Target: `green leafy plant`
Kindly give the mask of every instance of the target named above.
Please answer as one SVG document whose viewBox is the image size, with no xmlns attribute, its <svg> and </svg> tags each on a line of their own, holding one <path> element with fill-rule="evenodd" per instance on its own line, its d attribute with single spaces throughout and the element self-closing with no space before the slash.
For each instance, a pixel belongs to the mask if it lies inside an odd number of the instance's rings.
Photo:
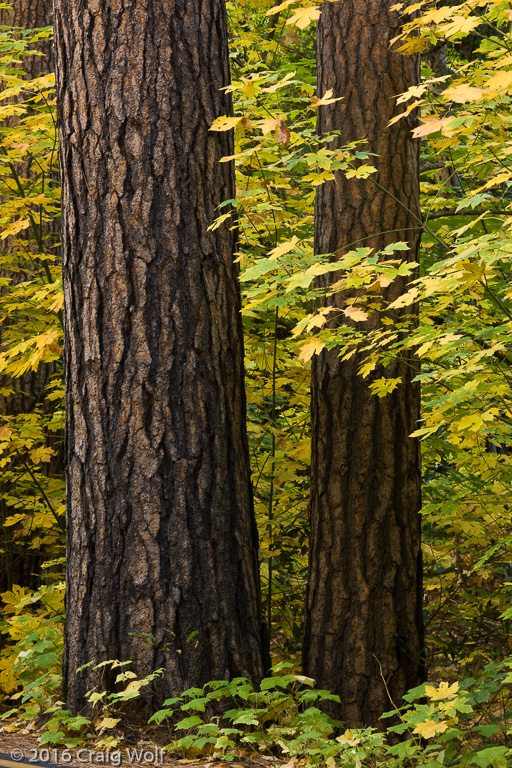
<svg viewBox="0 0 512 768">
<path fill-rule="evenodd" d="M 42 586 L 37 591 L 15 587 L 11 592 L 2 594 L 4 606 L 0 615 L 0 634 L 10 641 L 0 659 L 0 679 L 3 689 L 18 706 L 14 709 L 9 709 L 2 717 L 8 717 L 14 714 L 21 718 L 30 720 L 46 710 L 59 692 L 62 680 L 61 671 L 63 640 L 62 626 L 64 602 L 64 583 L 58 580 Z"/>
</svg>

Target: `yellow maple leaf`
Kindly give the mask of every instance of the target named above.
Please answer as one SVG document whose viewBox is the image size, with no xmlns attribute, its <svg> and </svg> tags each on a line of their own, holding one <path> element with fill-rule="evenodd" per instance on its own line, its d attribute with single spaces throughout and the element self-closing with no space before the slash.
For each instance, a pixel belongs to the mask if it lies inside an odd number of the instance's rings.
<svg viewBox="0 0 512 768">
<path fill-rule="evenodd" d="M 214 131 L 220 132 L 229 130 L 235 127 L 240 122 L 243 120 L 243 116 L 235 117 L 221 116 L 216 118 L 209 130 Z"/>
<path fill-rule="evenodd" d="M 480 99 L 484 93 L 483 89 L 471 86 L 467 84 L 463 84 L 448 88 L 441 93 L 447 99 L 459 103 L 463 103 L 476 101 Z"/>
<path fill-rule="evenodd" d="M 31 450 L 29 453 L 32 462 L 36 464 L 42 462 L 49 462 L 54 452 L 51 448 L 44 446 Z"/>
<path fill-rule="evenodd" d="M 312 358 L 314 354 L 318 354 L 325 346 L 324 342 L 320 338 L 316 337 L 304 345 L 303 345 L 300 352 L 299 359 L 306 362 Z"/>
<path fill-rule="evenodd" d="M 356 322 L 360 322 L 364 321 L 368 319 L 368 314 L 362 310 L 358 307 L 353 306 L 349 306 L 343 310 L 345 316 L 352 320 Z"/>
<path fill-rule="evenodd" d="M 413 287 L 405 293 L 400 296 L 390 304 L 389 304 L 388 308 L 395 309 L 411 305 L 415 302 L 419 294 L 419 290 L 417 287 Z"/>
<path fill-rule="evenodd" d="M 51 74 L 42 76 L 33 80 L 31 84 L 33 87 L 42 88 L 50 88 L 55 86 L 55 74 L 53 73 Z"/>
<path fill-rule="evenodd" d="M 8 117 L 14 115 L 22 115 L 26 113 L 26 108 L 22 106 L 14 105 L 9 105 L 0 107 L 0 117 L 3 118 Z"/>
<path fill-rule="evenodd" d="M 281 244 L 270 251 L 270 255 L 277 258 L 291 251 L 295 247 L 298 242 L 298 238 L 293 235 L 292 239 Z"/>
<path fill-rule="evenodd" d="M 314 6 L 310 7 L 295 8 L 293 15 L 287 20 L 286 24 L 296 24 L 301 29 L 305 29 L 311 22 L 319 19 L 320 15 L 320 10 L 318 6 Z"/>
<path fill-rule="evenodd" d="M 477 194 L 482 191 L 504 183 L 512 179 L 512 172 L 508 171 L 503 171 L 494 176 L 488 181 L 483 185 L 476 190 Z"/>
<path fill-rule="evenodd" d="M 453 341 L 459 340 L 462 336 L 461 334 L 451 333 L 445 335 L 438 339 L 438 345 L 443 346 Z M 444 683 L 441 683 L 441 687 L 445 685 Z"/>
<path fill-rule="evenodd" d="M 30 221 L 21 219 L 11 223 L 8 227 L 1 232 L 0 236 L 2 240 L 6 239 L 9 236 L 14 235 L 23 230 L 27 229 L 30 225 Z"/>
<path fill-rule="evenodd" d="M 282 10 L 297 2 L 297 0 L 284 0 L 286 1 L 282 3 L 269 9 L 266 13 L 267 16 L 274 15 L 278 13 Z"/>
<path fill-rule="evenodd" d="M 215 219 L 213 223 L 207 228 L 207 231 L 214 231 L 220 227 L 225 221 L 231 217 L 231 213 L 225 213 L 227 214 L 223 214 Z M 225 158 L 222 159 L 225 160 Z"/>
<path fill-rule="evenodd" d="M 320 173 L 314 173 L 308 174 L 303 177 L 303 181 L 310 182 L 314 186 L 318 186 L 329 180 L 333 180 L 335 178 L 333 173 L 329 171 L 323 171 Z"/>
<path fill-rule="evenodd" d="M 256 146 L 243 152 L 237 153 L 233 155 L 227 156 L 222 157 L 219 162 L 223 163 L 224 162 L 228 162 L 233 160 L 237 160 L 243 157 L 249 158 L 256 150 Z"/>
<path fill-rule="evenodd" d="M 131 681 L 123 692 L 123 694 L 132 694 L 138 692 L 143 685 L 144 685 L 144 681 L 135 679 L 136 680 L 131 680 Z"/>
<path fill-rule="evenodd" d="M 343 99 L 343 97 L 339 97 L 333 98 L 333 93 L 332 89 L 328 89 L 322 98 L 313 97 L 311 103 L 311 108 L 316 108 L 320 106 L 327 105 Z"/>
<path fill-rule="evenodd" d="M 351 730 L 346 730 L 342 736 L 336 737 L 336 741 L 343 745 L 353 746 L 357 746 L 361 742 L 361 738 L 356 738 Z"/>
<path fill-rule="evenodd" d="M 255 83 L 252 81 L 247 81 L 241 88 L 241 90 L 247 98 L 252 98 L 255 94 Z"/>
<path fill-rule="evenodd" d="M 99 724 L 100 731 L 104 731 L 102 730 L 107 729 L 113 728 L 120 722 L 120 718 L 109 718 L 107 717 L 102 719 L 102 720 Z"/>
<path fill-rule="evenodd" d="M 24 598 L 31 594 L 32 594 L 32 590 L 25 587 L 21 587 L 17 585 L 13 585 L 12 591 L 8 591 L 0 594 L 1 599 L 4 603 L 12 608 L 17 605 Z"/>
<path fill-rule="evenodd" d="M 367 178 L 371 174 L 377 172 L 377 170 L 375 167 L 364 164 L 355 169 L 350 169 L 345 172 L 346 179 L 355 178 Z"/>
<path fill-rule="evenodd" d="M 272 118 L 267 118 L 258 121 L 257 124 L 261 131 L 263 135 L 270 133 L 276 129 L 278 125 L 278 119 Z"/>
<path fill-rule="evenodd" d="M 427 12 L 423 13 L 423 18 L 424 22 L 430 21 L 437 25 L 446 19 L 449 18 L 453 10 L 453 6 L 445 6 L 447 7 L 434 8 Z M 412 12 L 411 6 L 409 7 L 407 12 Z M 421 7 L 420 3 L 417 8 Z"/>
<path fill-rule="evenodd" d="M 490 91 L 498 90 L 502 90 L 506 91 L 512 88 L 512 71 L 503 71 L 498 73 L 488 80 L 484 84 L 486 88 Z"/>
<path fill-rule="evenodd" d="M 448 725 L 446 721 L 442 721 L 437 723 L 432 720 L 428 719 L 423 722 L 418 724 L 412 733 L 417 734 L 426 739 L 430 738 L 436 735 L 436 734 L 444 732 L 447 729 Z"/>
<path fill-rule="evenodd" d="M 433 701 L 437 700 L 450 699 L 455 697 L 459 689 L 459 683 L 455 681 L 451 686 L 446 682 L 441 682 L 438 688 L 428 685 L 425 686 L 425 693 L 428 698 Z"/>
<path fill-rule="evenodd" d="M 268 93 L 272 93 L 276 92 L 280 88 L 295 82 L 291 79 L 296 75 L 296 71 L 292 71 L 287 73 L 282 79 L 275 84 L 266 88 L 262 88 L 262 92 Z"/>
<path fill-rule="evenodd" d="M 475 413 L 464 417 L 456 422 L 455 424 L 459 430 L 465 430 L 467 429 L 472 432 L 476 432 L 484 425 L 484 421 L 479 413 Z M 441 698 L 445 698 L 444 696 Z"/>
<path fill-rule="evenodd" d="M 466 34 L 477 27 L 481 23 L 481 19 L 479 17 L 471 16 L 466 17 L 459 15 L 455 15 L 449 23 L 440 26 L 440 30 L 448 37 L 449 37 L 459 34 Z"/>
<path fill-rule="evenodd" d="M 429 341 L 424 343 L 416 350 L 416 354 L 419 358 L 420 357 L 432 347 L 433 343 L 433 341 Z"/>
<path fill-rule="evenodd" d="M 452 136 L 454 133 L 447 128 L 448 124 L 451 122 L 451 118 L 445 118 L 441 119 L 437 118 L 422 118 L 422 124 L 413 130 L 412 134 L 413 138 L 417 138 L 429 135 L 438 131 L 441 130 L 444 136 Z"/>
<path fill-rule="evenodd" d="M 63 308 L 64 300 L 63 293 L 60 293 L 56 295 L 56 296 L 49 306 L 49 310 L 53 312 L 57 312 L 61 309 Z"/>
<path fill-rule="evenodd" d="M 421 102 L 421 101 L 416 100 L 409 105 L 405 111 L 400 113 L 390 120 L 388 127 L 394 124 L 404 117 L 410 114 Z"/>
<path fill-rule="evenodd" d="M 397 104 L 405 102 L 413 98 L 418 98 L 424 94 L 428 87 L 428 83 L 423 83 L 419 85 L 412 86 L 405 92 L 400 95 L 397 99 Z"/>
<path fill-rule="evenodd" d="M 420 53 L 424 51 L 429 47 L 430 41 L 428 37 L 420 37 L 416 35 L 405 39 L 405 41 L 396 51 L 406 55 L 410 55 L 416 53 Z"/>
</svg>

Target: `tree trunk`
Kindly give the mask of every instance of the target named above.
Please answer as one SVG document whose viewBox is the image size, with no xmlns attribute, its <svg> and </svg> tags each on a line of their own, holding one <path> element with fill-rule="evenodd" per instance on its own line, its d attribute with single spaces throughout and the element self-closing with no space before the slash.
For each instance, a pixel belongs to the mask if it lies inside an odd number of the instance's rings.
<svg viewBox="0 0 512 768">
<path fill-rule="evenodd" d="M 33 29 L 50 26 L 52 24 L 53 12 L 53 3 L 48 0 L 10 0 L 11 9 L 0 9 L 0 25 L 5 26 L 20 27 L 26 29 Z M 45 65 L 43 70 L 35 70 L 46 72 L 49 68 Z M 31 72 L 29 76 L 33 77 L 38 76 Z M 34 57 L 40 61 L 42 57 Z"/>
<path fill-rule="evenodd" d="M 229 84 L 226 15 L 223 0 L 139 0 L 134 4 L 117 0 L 55 0 L 61 174 L 63 178 L 63 263 L 65 306 L 65 369 L 67 400 L 67 489 L 68 552 L 64 672 L 65 696 L 73 712 L 85 707 L 85 693 L 100 681 L 92 666 L 77 674 L 76 668 L 88 661 L 131 660 L 138 676 L 165 667 L 154 701 L 208 681 L 242 675 L 258 680 L 263 672 L 257 537 L 251 497 L 243 376 L 243 341 L 237 271 L 233 262 L 236 234 L 228 225 L 208 232 L 221 202 L 234 196 L 234 167 L 218 160 L 234 151 L 230 134 L 208 131 L 215 117 L 232 112 L 231 99 L 221 88 Z"/>
<path fill-rule="evenodd" d="M 337 349 L 315 356 L 312 369 L 312 439 L 310 560 L 303 659 L 305 672 L 322 688 L 329 688 L 341 697 L 341 705 L 330 710 L 349 727 L 378 726 L 381 713 L 399 704 L 408 688 L 420 683 L 424 676 L 420 532 L 420 460 L 418 440 L 408 437 L 417 428 L 420 400 L 419 385 L 411 382 L 418 370 L 414 359 L 402 359 L 363 378 L 357 373 L 363 354 L 341 363 Z M 341 130 L 339 145 L 367 137 L 367 149 L 379 155 L 369 160 L 378 170 L 370 180 L 347 179 L 342 175 L 318 188 L 316 204 L 316 253 L 342 255 L 353 247 L 368 246 L 378 249 L 393 241 L 408 241 L 408 258 L 417 262 L 419 243 L 419 141 L 411 139 L 412 117 L 386 127 L 397 111 L 394 97 L 419 81 L 419 58 L 390 51 L 390 40 L 398 33 L 400 21 L 387 0 L 324 3 L 318 26 L 318 95 L 330 89 L 344 100 L 320 109 L 318 131 Z M 392 393 L 381 399 L 371 394 L 368 384 L 380 377 L 400 377 L 403 383 Z M 406 288 L 405 280 L 389 287 L 386 298 L 392 299 Z M 375 327 L 376 320 L 370 317 L 365 327 Z M 343 296 L 331 300 L 343 308 Z M 386 192 L 374 185 L 373 178 Z"/>
<path fill-rule="evenodd" d="M 11 9 L 0 9 L 0 25 L 30 29 L 37 29 L 50 26 L 53 22 L 53 0 L 10 0 Z M 24 59 L 25 70 L 31 79 L 53 71 L 53 49 L 51 41 L 39 41 L 33 46 L 43 52 L 46 56 L 29 56 Z"/>
</svg>

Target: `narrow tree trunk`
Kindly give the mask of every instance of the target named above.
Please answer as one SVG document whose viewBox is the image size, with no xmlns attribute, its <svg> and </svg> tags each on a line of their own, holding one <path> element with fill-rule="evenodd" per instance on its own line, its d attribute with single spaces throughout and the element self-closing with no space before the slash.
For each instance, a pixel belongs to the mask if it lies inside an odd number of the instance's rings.
<svg viewBox="0 0 512 768">
<path fill-rule="evenodd" d="M 399 360 L 363 379 L 357 373 L 362 354 L 342 363 L 335 348 L 314 358 L 312 373 L 312 408 L 311 535 L 303 668 L 322 688 L 330 688 L 341 697 L 341 706 L 331 710 L 350 727 L 378 725 L 381 713 L 400 703 L 404 693 L 423 678 L 423 640 L 420 532 L 420 461 L 418 441 L 409 437 L 418 424 L 420 397 L 419 386 L 411 381 L 417 372 L 414 359 Z M 419 81 L 419 56 L 404 56 L 390 50 L 389 43 L 399 30 L 399 16 L 389 10 L 389 0 L 324 3 L 318 26 L 318 95 L 330 90 L 344 99 L 320 110 L 318 132 L 341 130 L 340 145 L 367 137 L 367 149 L 379 155 L 369 160 L 379 171 L 372 176 L 387 192 L 382 191 L 369 180 L 346 179 L 342 175 L 318 188 L 316 207 L 316 250 L 318 254 L 335 253 L 339 256 L 354 247 L 369 246 L 378 249 L 395 240 L 409 242 L 409 260 L 417 261 L 419 242 L 419 143 L 411 138 L 412 118 L 403 120 L 388 129 L 388 121 L 397 113 L 394 97 Z M 382 400 L 370 393 L 369 383 L 382 376 L 402 378 L 402 385 Z M 387 298 L 392 298 L 405 289 L 405 281 L 390 287 Z M 375 319 L 368 320 L 367 328 L 375 327 Z M 333 300 L 343 307 L 343 296 Z"/>
<path fill-rule="evenodd" d="M 55 0 L 61 173 L 63 177 L 63 262 L 65 305 L 67 420 L 67 492 L 68 552 L 64 674 L 66 702 L 75 712 L 84 706 L 86 691 L 99 682 L 92 668 L 76 674 L 77 667 L 91 660 L 130 659 L 138 676 L 165 667 L 159 695 L 172 695 L 211 679 L 245 675 L 257 680 L 263 673 L 257 539 L 251 497 L 243 379 L 243 342 L 237 272 L 233 262 L 236 233 L 226 225 L 207 232 L 221 202 L 234 196 L 233 166 L 218 159 L 233 152 L 230 135 L 208 131 L 213 119 L 232 110 L 230 98 L 222 88 L 229 83 L 226 18 L 223 0 L 105 0 Z"/>
</svg>

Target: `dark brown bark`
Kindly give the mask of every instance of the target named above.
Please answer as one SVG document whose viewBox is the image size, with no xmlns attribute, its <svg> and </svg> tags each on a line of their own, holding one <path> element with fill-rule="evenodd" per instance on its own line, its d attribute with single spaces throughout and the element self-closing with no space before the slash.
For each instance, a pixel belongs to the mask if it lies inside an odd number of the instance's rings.
<svg viewBox="0 0 512 768">
<path fill-rule="evenodd" d="M 61 174 L 63 178 L 63 263 L 65 306 L 67 417 L 67 496 L 68 552 L 64 673 L 66 702 L 75 711 L 84 707 L 86 693 L 100 678 L 91 667 L 77 675 L 76 667 L 91 660 L 130 659 L 138 676 L 165 667 L 156 699 L 214 679 L 245 675 L 257 680 L 263 673 L 257 539 L 251 497 L 243 379 L 243 342 L 237 274 L 233 261 L 236 234 L 225 225 L 208 233 L 219 203 L 234 196 L 233 166 L 218 160 L 233 151 L 231 135 L 208 131 L 213 119 L 232 110 L 230 98 L 221 88 L 229 83 L 226 18 L 223 0 L 55 0 Z"/>
<path fill-rule="evenodd" d="M 423 640 L 420 532 L 420 458 L 418 441 L 409 437 L 418 424 L 420 388 L 411 382 L 416 373 L 414 359 L 397 361 L 363 379 L 357 372 L 362 355 L 342 363 L 335 348 L 314 358 L 312 373 L 312 408 L 311 533 L 303 669 L 323 688 L 330 688 L 341 697 L 341 705 L 331 710 L 350 727 L 378 725 L 381 713 L 400 703 L 405 691 L 423 679 Z M 346 179 L 342 175 L 318 188 L 316 207 L 316 250 L 318 254 L 335 253 L 339 256 L 354 247 L 369 246 L 378 249 L 393 241 L 408 241 L 408 259 L 417 261 L 419 242 L 419 145 L 411 137 L 412 117 L 386 127 L 397 111 L 394 97 L 419 81 L 419 59 L 390 51 L 389 42 L 398 32 L 400 20 L 387 0 L 347 2 L 324 3 L 318 26 L 318 95 L 330 89 L 344 100 L 320 109 L 318 131 L 341 130 L 340 145 L 366 137 L 366 148 L 379 155 L 368 161 L 379 170 L 372 176 L 387 192 L 382 191 L 369 180 Z M 398 389 L 383 399 L 371 395 L 368 384 L 384 375 L 403 379 Z M 386 290 L 390 300 L 405 289 L 405 280 Z M 368 330 L 375 326 L 375 317 L 365 323 Z M 342 308 L 345 296 L 333 299 Z"/>
</svg>

